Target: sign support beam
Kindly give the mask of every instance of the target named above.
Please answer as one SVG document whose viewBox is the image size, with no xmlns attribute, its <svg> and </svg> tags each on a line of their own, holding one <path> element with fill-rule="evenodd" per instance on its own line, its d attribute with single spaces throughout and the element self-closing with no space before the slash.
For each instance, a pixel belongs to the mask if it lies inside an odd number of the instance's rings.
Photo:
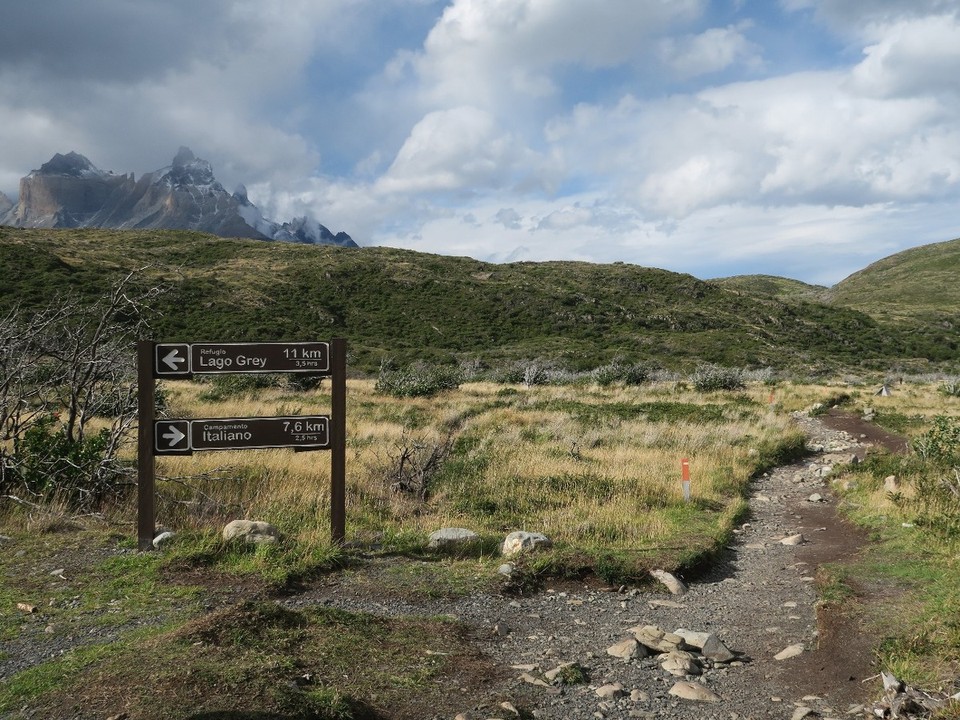
<svg viewBox="0 0 960 720">
<path fill-rule="evenodd" d="M 280 343 L 160 343 L 141 341 L 137 342 L 138 408 L 138 546 L 141 551 L 151 550 L 156 529 L 155 460 L 156 455 L 190 455 L 195 450 L 237 449 L 271 447 L 291 447 L 296 451 L 327 449 L 331 451 L 330 493 L 331 542 L 341 546 L 345 540 L 346 373 L 347 342 L 343 337 L 328 342 Z M 261 417 L 155 421 L 155 382 L 157 378 L 190 379 L 194 374 L 245 373 L 250 372 L 304 373 L 331 376 L 331 416 Z"/>
<path fill-rule="evenodd" d="M 155 530 L 155 460 L 153 450 L 153 438 L 155 398 L 154 361 L 155 343 L 148 341 L 137 341 L 138 407 L 138 547 L 141 551 L 152 550 Z"/>
<path fill-rule="evenodd" d="M 346 340 L 342 338 L 334 338 L 331 344 L 331 364 L 332 368 L 331 387 L 331 486 L 330 498 L 331 508 L 331 542 L 335 545 L 343 545 L 345 538 L 345 456 L 346 432 Z"/>
</svg>

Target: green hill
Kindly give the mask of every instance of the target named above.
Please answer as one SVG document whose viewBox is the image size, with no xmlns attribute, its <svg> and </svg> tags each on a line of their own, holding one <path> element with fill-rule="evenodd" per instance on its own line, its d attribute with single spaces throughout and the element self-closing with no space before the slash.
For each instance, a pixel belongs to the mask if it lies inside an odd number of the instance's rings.
<svg viewBox="0 0 960 720">
<path fill-rule="evenodd" d="M 828 289 L 821 286 L 812 285 L 796 280 L 775 276 L 757 274 L 755 275 L 742 275 L 715 279 L 710 281 L 726 289 L 759 295 L 767 295 L 784 300 L 794 300 L 821 301 Z"/>
<path fill-rule="evenodd" d="M 833 287 L 824 300 L 836 307 L 844 307 L 866 313 L 905 339 L 909 348 L 927 347 L 931 354 L 952 354 L 955 358 L 960 350 L 960 282 L 960 238 L 950 241 L 917 247 L 884 258 L 853 274 Z"/>
<path fill-rule="evenodd" d="M 95 297 L 132 269 L 142 268 L 141 282 L 169 287 L 157 302 L 154 339 L 165 341 L 289 341 L 344 336 L 350 340 L 351 368 L 373 372 L 382 360 L 448 362 L 473 359 L 500 365 L 519 360 L 545 359 L 572 370 L 588 369 L 614 360 L 646 361 L 681 370 L 705 361 L 740 367 L 790 367 L 807 371 L 850 366 L 886 367 L 912 358 L 956 362 L 957 350 L 921 337 L 886 326 L 857 309 L 820 304 L 786 292 L 786 297 L 699 280 L 691 276 L 625 264 L 602 265 L 568 262 L 495 264 L 387 248 L 352 249 L 231 239 L 180 231 L 33 230 L 0 228 L 0 312 L 19 304 L 26 308 L 43 306 L 58 292 Z"/>
<path fill-rule="evenodd" d="M 917 247 L 886 257 L 851 275 L 832 288 L 827 296 L 828 301 L 835 305 L 859 310 L 879 319 L 897 322 L 930 321 L 936 322 L 942 319 L 955 324 L 960 310 L 960 238 L 950 241 Z"/>
</svg>

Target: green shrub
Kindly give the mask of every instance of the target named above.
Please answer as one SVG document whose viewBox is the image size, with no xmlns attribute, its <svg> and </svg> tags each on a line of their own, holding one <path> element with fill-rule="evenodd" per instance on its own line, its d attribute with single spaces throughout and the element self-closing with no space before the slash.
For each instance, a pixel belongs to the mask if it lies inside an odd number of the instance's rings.
<svg viewBox="0 0 960 720">
<path fill-rule="evenodd" d="M 104 498 L 119 492 L 124 475 L 122 468 L 113 459 L 110 453 L 110 432 L 107 428 L 94 435 L 71 441 L 63 428 L 56 427 L 57 419 L 52 415 L 44 418 L 26 431 L 17 443 L 13 454 L 8 460 L 13 472 L 6 480 L 7 490 L 23 491 L 32 497 L 47 500 L 57 497 L 76 509 L 97 509 Z"/>
<path fill-rule="evenodd" d="M 960 397 L 960 377 L 956 377 L 948 380 L 939 386 L 939 391 L 944 395 L 948 397 Z"/>
<path fill-rule="evenodd" d="M 737 369 L 725 368 L 713 365 L 704 365 L 697 368 L 690 378 L 690 382 L 697 391 L 706 392 L 726 390 L 730 391 L 743 389 L 745 385 L 741 371 Z"/>
<path fill-rule="evenodd" d="M 210 379 L 201 380 L 210 387 L 199 395 L 201 400 L 218 402 L 230 398 L 241 397 L 262 389 L 283 387 L 286 381 L 283 375 L 268 373 L 256 373 L 242 374 L 230 373 L 232 374 L 215 375 Z"/>
<path fill-rule="evenodd" d="M 443 391 L 455 389 L 459 387 L 463 377 L 457 369 L 441 367 L 433 367 L 416 364 L 404 370 L 392 369 L 385 363 L 381 368 L 375 387 L 377 392 L 398 397 L 428 397 Z"/>
<path fill-rule="evenodd" d="M 626 363 L 615 361 L 613 363 L 596 368 L 593 372 L 594 381 L 603 386 L 607 386 L 620 381 L 626 385 L 640 385 L 649 379 L 650 371 L 645 365 L 638 363 Z"/>
<path fill-rule="evenodd" d="M 913 445 L 916 452 L 927 462 L 947 466 L 960 466 L 960 419 L 944 416 L 938 416 L 934 419 L 932 429 L 915 439 Z"/>
<path fill-rule="evenodd" d="M 910 504 L 917 513 L 917 525 L 927 528 L 936 534 L 948 539 L 960 538 L 960 419 L 938 415 L 934 420 L 932 429 L 914 440 L 913 446 L 922 464 L 921 470 L 912 477 L 917 492 L 912 499 L 901 499 L 901 504 Z"/>
</svg>

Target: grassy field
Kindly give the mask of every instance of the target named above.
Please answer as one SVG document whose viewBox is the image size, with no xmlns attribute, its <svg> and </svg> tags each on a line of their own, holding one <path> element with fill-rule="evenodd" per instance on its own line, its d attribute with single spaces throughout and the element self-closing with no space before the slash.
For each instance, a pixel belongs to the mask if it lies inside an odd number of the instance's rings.
<svg viewBox="0 0 960 720">
<path fill-rule="evenodd" d="M 721 545 L 744 508 L 743 493 L 751 475 L 767 464 L 802 452 L 802 439 L 783 416 L 769 411 L 769 389 L 761 384 L 745 392 L 701 394 L 674 383 L 636 387 L 564 386 L 509 386 L 475 382 L 430 398 L 400 399 L 375 393 L 373 381 L 353 380 L 348 383 L 347 472 L 347 541 L 394 551 L 421 551 L 430 533 L 442 527 L 466 527 L 482 535 L 485 548 L 495 548 L 507 533 L 520 529 L 545 533 L 557 543 L 556 558 L 563 572 L 589 568 L 623 581 L 642 577 L 651 566 L 688 566 Z M 218 529 L 221 521 L 240 516 L 273 521 L 297 547 L 326 545 L 329 532 L 329 462 L 327 454 L 271 450 L 208 453 L 158 459 L 160 476 L 194 479 L 160 481 L 160 522 L 177 528 Z M 209 384 L 164 383 L 171 417 L 233 417 L 330 412 L 325 391 L 291 394 L 282 388 L 242 389 L 210 401 Z M 688 457 L 693 478 L 690 503 L 684 501 L 680 479 L 680 459 Z"/>
<path fill-rule="evenodd" d="M 430 398 L 399 399 L 376 392 L 373 380 L 348 381 L 347 547 L 329 544 L 329 457 L 325 452 L 297 453 L 288 450 L 199 453 L 189 458 L 158 458 L 160 523 L 178 532 L 164 553 L 135 554 L 132 499 L 109 510 L 107 520 L 71 518 L 52 505 L 43 510 L 6 505 L 0 529 L 30 550 L 0 555 L 0 572 L 18 581 L 0 588 L 0 599 L 9 607 L 26 599 L 43 599 L 42 623 L 95 637 L 110 627 L 110 640 L 89 642 L 0 683 L 0 715 L 27 705 L 69 714 L 84 704 L 101 708 L 120 689 L 136 717 L 193 717 L 201 711 L 258 706 L 280 717 L 364 718 L 371 708 L 402 707 L 406 717 L 419 717 L 443 703 L 442 687 L 468 685 L 460 670 L 468 666 L 475 681 L 496 672 L 475 656 L 463 628 L 442 618 L 385 618 L 324 608 L 293 610 L 259 598 L 328 573 L 352 573 L 361 557 L 430 559 L 379 575 L 376 591 L 393 597 L 437 597 L 503 590 L 497 549 L 505 533 L 518 529 L 544 532 L 555 540 L 555 548 L 520 562 L 516 591 L 530 591 L 540 579 L 592 574 L 610 583 L 643 584 L 651 567 L 694 570 L 726 544 L 743 511 L 751 476 L 802 454 L 802 438 L 790 423 L 789 412 L 838 402 L 856 413 L 871 408 L 879 422 L 928 444 L 938 416 L 960 418 L 959 399 L 940 391 L 945 382 L 907 382 L 891 397 L 874 397 L 874 385 L 750 384 L 744 391 L 697 392 L 681 381 L 603 387 L 593 384 L 535 386 L 471 383 Z M 933 689 L 954 675 L 960 659 L 957 507 L 925 504 L 922 490 L 951 467 L 915 453 L 904 458 L 873 454 L 860 465 L 839 467 L 832 478 L 846 513 L 872 530 L 873 542 L 855 561 L 825 568 L 824 602 L 841 602 L 879 637 L 878 661 L 905 679 Z M 185 381 L 160 384 L 168 417 L 322 414 L 330 411 L 327 387 L 306 391 L 286 387 Z M 275 522 L 284 536 L 278 546 L 253 548 L 224 544 L 219 535 L 224 522 L 239 516 Z M 463 555 L 439 556 L 427 548 L 427 534 L 443 526 L 470 527 L 483 541 Z M 10 640 L 41 629 L 11 612 L 0 617 L 0 638 Z M 325 674 L 300 688 L 285 689 L 284 681 L 320 664 Z M 680 483 L 680 458 L 690 459 L 692 500 L 685 502 Z M 902 488 L 893 495 L 882 488 L 886 475 L 897 474 Z M 46 572 L 52 562 L 73 582 L 61 583 Z M 147 680 L 138 666 L 146 655 L 154 664 Z M 170 699 L 161 709 L 152 702 L 158 692 Z"/>
</svg>

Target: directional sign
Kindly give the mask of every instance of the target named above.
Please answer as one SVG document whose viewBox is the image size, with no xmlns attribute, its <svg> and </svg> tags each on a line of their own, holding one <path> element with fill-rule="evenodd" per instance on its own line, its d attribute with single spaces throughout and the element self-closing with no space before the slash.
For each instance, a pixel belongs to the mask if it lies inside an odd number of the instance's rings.
<svg viewBox="0 0 960 720">
<path fill-rule="evenodd" d="M 180 343 L 173 344 L 168 343 L 155 345 L 154 372 L 154 377 L 189 377 L 191 372 L 190 361 L 190 344 Z"/>
<path fill-rule="evenodd" d="M 155 345 L 154 371 L 153 376 L 159 378 L 188 378 L 195 374 L 274 373 L 297 373 L 330 374 L 330 355 L 328 342 L 296 342 L 296 343 L 162 343 Z"/>
<path fill-rule="evenodd" d="M 169 455 L 192 454 L 189 442 L 190 424 L 188 420 L 165 420 L 154 422 L 154 450 L 157 455 Z"/>
<path fill-rule="evenodd" d="M 209 418 L 205 419 L 156 421 L 155 426 L 155 455 L 169 455 L 188 454 L 195 451 L 277 448 L 324 449 L 330 448 L 329 416 L 297 416 L 286 417 Z"/>
<path fill-rule="evenodd" d="M 330 371 L 329 346 L 328 342 L 304 342 L 300 343 L 195 343 L 191 345 L 191 365 L 193 373 L 213 374 L 228 373 L 264 373 L 268 372 L 291 373 L 325 373 Z"/>
</svg>

